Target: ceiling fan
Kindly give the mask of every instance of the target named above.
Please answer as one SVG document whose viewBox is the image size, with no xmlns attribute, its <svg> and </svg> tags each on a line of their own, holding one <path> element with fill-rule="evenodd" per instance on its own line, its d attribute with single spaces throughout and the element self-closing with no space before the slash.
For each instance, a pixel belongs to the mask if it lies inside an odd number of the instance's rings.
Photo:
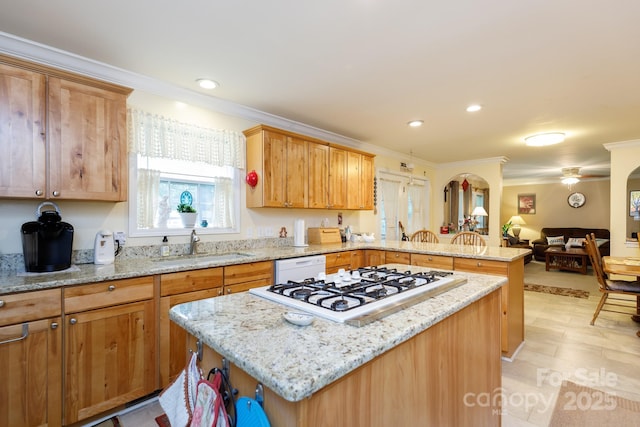
<svg viewBox="0 0 640 427">
<path fill-rule="evenodd" d="M 562 168 L 562 173 L 561 182 L 564 184 L 569 186 L 569 189 L 571 189 L 571 186 L 577 183 L 582 179 L 595 178 L 604 178 L 604 175 L 597 175 L 593 174 L 589 175 L 580 173 L 580 167 L 568 167 L 566 168 Z"/>
</svg>

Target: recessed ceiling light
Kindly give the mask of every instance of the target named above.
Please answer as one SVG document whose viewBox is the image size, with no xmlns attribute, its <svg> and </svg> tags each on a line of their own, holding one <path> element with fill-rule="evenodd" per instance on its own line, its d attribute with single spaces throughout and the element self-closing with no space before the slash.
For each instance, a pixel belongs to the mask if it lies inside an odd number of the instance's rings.
<svg viewBox="0 0 640 427">
<path fill-rule="evenodd" d="M 196 81 L 201 88 L 208 89 L 213 89 L 219 86 L 217 82 L 210 79 L 197 79 Z"/>
<path fill-rule="evenodd" d="M 547 133 L 542 133 L 529 136 L 524 138 L 526 145 L 531 146 L 544 146 L 551 145 L 563 142 L 565 139 L 565 134 L 561 132 L 551 132 Z"/>
<path fill-rule="evenodd" d="M 410 121 L 406 124 L 411 127 L 419 127 L 423 125 L 424 121 L 422 120 L 412 120 L 414 121 Z"/>
<path fill-rule="evenodd" d="M 481 110 L 482 108 L 482 106 L 478 104 L 471 104 L 473 105 L 469 105 L 466 109 L 467 112 L 476 112 Z"/>
</svg>

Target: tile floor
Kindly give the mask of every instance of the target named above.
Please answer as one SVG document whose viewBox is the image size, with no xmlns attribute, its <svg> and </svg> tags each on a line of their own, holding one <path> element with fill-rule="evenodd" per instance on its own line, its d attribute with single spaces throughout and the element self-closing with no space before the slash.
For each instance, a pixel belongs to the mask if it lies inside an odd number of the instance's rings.
<svg viewBox="0 0 640 427">
<path fill-rule="evenodd" d="M 593 327 L 589 324 L 600 296 L 598 291 L 591 293 L 589 299 L 583 299 L 532 292 L 525 292 L 525 342 L 512 361 L 502 361 L 503 390 L 497 392 L 503 398 L 502 425 L 506 427 L 535 426 L 548 426 L 561 380 L 565 378 L 633 400 L 640 401 L 640 369 L 638 365 L 640 354 L 640 339 L 636 335 L 640 325 L 631 320 L 629 314 L 602 312 Z M 162 412 L 157 401 L 121 416 L 122 427 L 156 427 L 154 418 Z M 594 277 L 569 273 L 568 281 L 595 281 Z M 586 288 L 592 287 L 593 282 L 584 282 Z"/>
</svg>

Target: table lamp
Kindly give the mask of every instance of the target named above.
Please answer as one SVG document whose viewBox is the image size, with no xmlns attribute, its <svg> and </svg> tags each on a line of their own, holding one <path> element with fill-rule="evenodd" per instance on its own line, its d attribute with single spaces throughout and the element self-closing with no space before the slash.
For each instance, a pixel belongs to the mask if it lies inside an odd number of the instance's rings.
<svg viewBox="0 0 640 427">
<path fill-rule="evenodd" d="M 475 222 L 476 221 L 477 223 L 476 218 L 478 216 L 488 216 L 488 214 L 485 209 L 481 206 L 476 206 L 472 212 L 471 214 Z"/>
<path fill-rule="evenodd" d="M 526 225 L 526 223 L 521 216 L 515 215 L 517 216 L 513 216 L 509 219 L 509 223 L 510 221 L 512 225 L 512 230 L 515 237 L 518 238 L 521 230 L 521 225 Z"/>
</svg>

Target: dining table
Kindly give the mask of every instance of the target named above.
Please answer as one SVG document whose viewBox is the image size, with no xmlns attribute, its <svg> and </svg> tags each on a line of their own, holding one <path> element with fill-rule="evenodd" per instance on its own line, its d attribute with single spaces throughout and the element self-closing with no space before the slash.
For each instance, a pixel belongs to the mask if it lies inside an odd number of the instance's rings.
<svg viewBox="0 0 640 427">
<path fill-rule="evenodd" d="M 603 256 L 603 269 L 605 273 L 629 276 L 635 276 L 640 282 L 640 257 L 625 257 Z M 640 296 L 636 296 L 636 314 L 632 315 L 632 319 L 636 322 L 640 323 Z"/>
</svg>

